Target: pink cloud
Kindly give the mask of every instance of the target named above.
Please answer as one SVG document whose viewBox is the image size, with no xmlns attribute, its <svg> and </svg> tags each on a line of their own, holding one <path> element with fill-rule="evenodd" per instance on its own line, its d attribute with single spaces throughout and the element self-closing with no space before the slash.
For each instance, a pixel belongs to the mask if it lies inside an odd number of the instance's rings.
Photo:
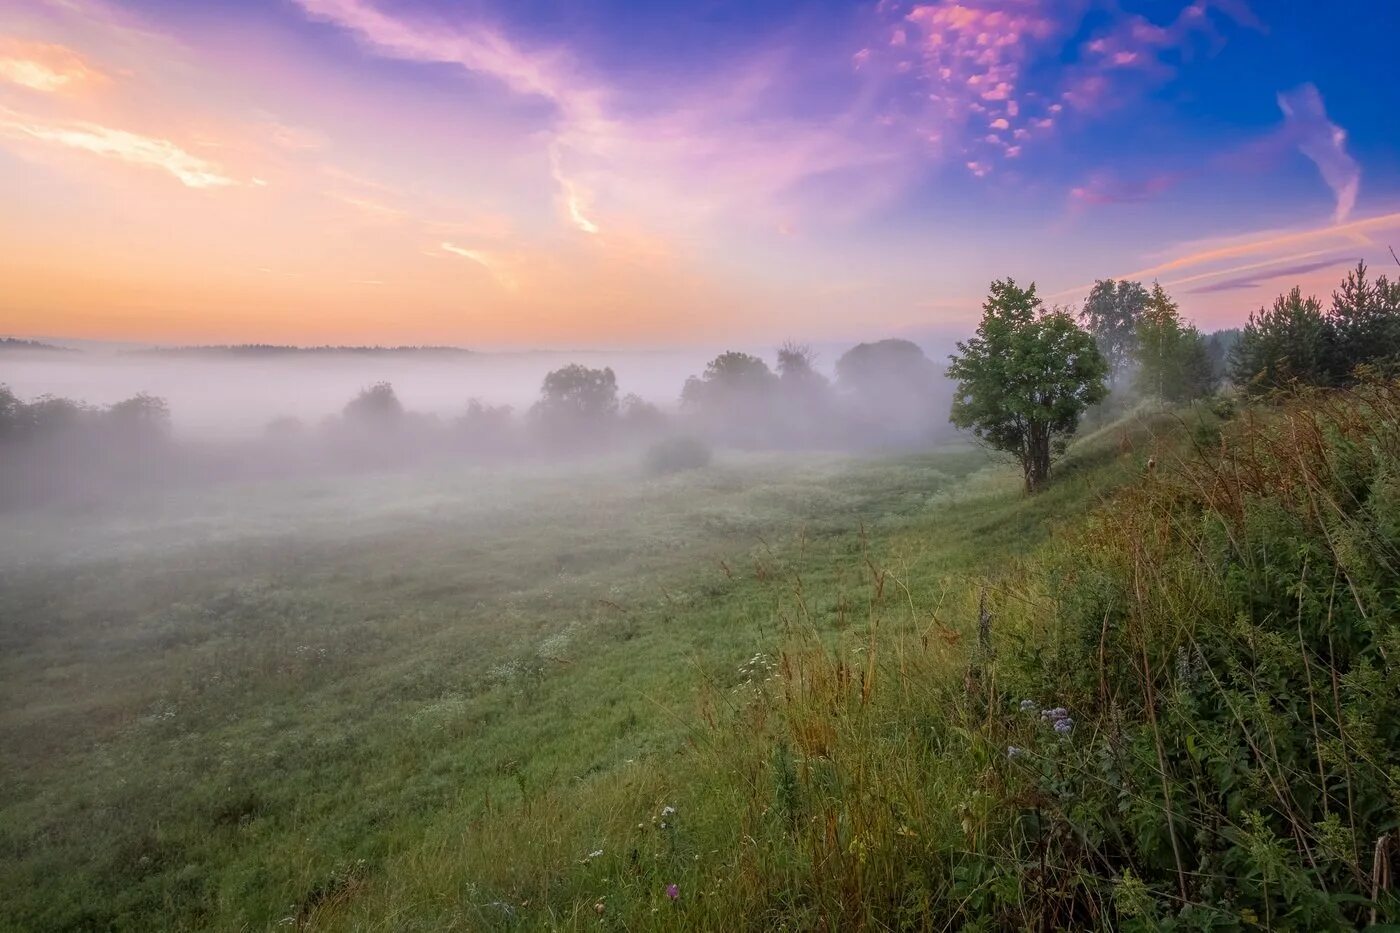
<svg viewBox="0 0 1400 933">
<path fill-rule="evenodd" d="M 54 122 L 31 117 L 0 106 L 0 136 L 18 143 L 76 151 L 137 166 L 162 170 L 189 188 L 216 188 L 241 184 L 217 165 L 182 148 L 172 141 L 87 122 Z"/>
<path fill-rule="evenodd" d="M 0 81 L 6 81 L 31 90 L 46 93 L 68 93 L 105 81 L 105 76 L 90 64 L 76 51 L 60 45 L 28 41 L 7 37 L 0 37 Z"/>
</svg>

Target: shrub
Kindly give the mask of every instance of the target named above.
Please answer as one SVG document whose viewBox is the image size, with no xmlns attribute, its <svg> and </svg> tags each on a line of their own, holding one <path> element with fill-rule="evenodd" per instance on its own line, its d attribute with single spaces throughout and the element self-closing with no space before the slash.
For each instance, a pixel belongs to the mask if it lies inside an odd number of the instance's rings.
<svg viewBox="0 0 1400 933">
<path fill-rule="evenodd" d="M 676 436 L 661 441 L 651 446 L 646 452 L 645 463 L 648 472 L 657 475 L 671 474 L 687 470 L 703 468 L 710 463 L 712 456 L 709 446 L 697 438 L 685 436 Z"/>
</svg>

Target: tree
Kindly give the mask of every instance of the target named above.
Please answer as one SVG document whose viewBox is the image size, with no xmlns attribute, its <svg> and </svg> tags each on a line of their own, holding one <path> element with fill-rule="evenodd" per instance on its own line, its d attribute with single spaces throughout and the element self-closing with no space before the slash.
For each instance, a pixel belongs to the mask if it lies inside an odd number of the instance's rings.
<svg viewBox="0 0 1400 933">
<path fill-rule="evenodd" d="M 532 414 L 539 425 L 549 432 L 551 441 L 570 443 L 586 441 L 595 442 L 604 438 L 611 430 L 616 420 L 619 406 L 616 376 L 611 368 L 594 369 L 578 364 L 571 364 L 547 374 L 542 384 L 541 397 L 532 409 Z"/>
<path fill-rule="evenodd" d="M 1138 320 L 1149 302 L 1149 294 L 1140 282 L 1121 280 L 1116 282 L 1110 279 L 1096 281 L 1079 315 L 1080 321 L 1093 336 L 1109 367 L 1110 383 L 1115 386 L 1137 353 Z"/>
<path fill-rule="evenodd" d="M 658 435 L 667 428 L 667 416 L 654 404 L 633 393 L 629 393 L 621 401 L 620 418 L 628 433 L 634 436 L 644 437 Z"/>
<path fill-rule="evenodd" d="M 822 442 L 831 439 L 834 423 L 835 406 L 830 382 L 827 377 L 816 369 L 816 355 L 809 347 L 789 341 L 779 348 L 777 354 L 779 409 L 775 432 L 781 440 L 791 444 L 804 445 Z"/>
<path fill-rule="evenodd" d="M 346 420 L 360 425 L 381 427 L 394 422 L 401 418 L 404 412 L 403 407 L 390 382 L 382 381 L 361 390 L 359 394 L 345 406 L 343 413 Z"/>
<path fill-rule="evenodd" d="M 1326 385 L 1332 382 L 1336 367 L 1335 329 L 1315 297 L 1303 298 L 1300 288 L 1294 287 L 1288 294 L 1278 296 L 1272 307 L 1252 313 L 1231 355 L 1231 373 L 1235 382 L 1250 392 L 1259 392 L 1282 387 L 1293 381 L 1317 385 Z"/>
<path fill-rule="evenodd" d="M 1136 342 L 1140 367 L 1137 374 L 1137 388 L 1142 394 L 1152 396 L 1161 401 L 1185 401 L 1209 394 L 1214 384 L 1212 368 L 1205 340 L 1194 326 L 1182 321 L 1178 308 L 1159 283 L 1154 282 L 1148 302 L 1138 319 Z"/>
<path fill-rule="evenodd" d="M 1373 282 L 1367 281 L 1367 267 L 1360 261 L 1333 294 L 1329 317 L 1335 333 L 1333 375 L 1339 383 L 1347 381 L 1358 365 L 1384 366 L 1395 362 L 1400 356 L 1400 281 L 1391 284 L 1383 274 Z"/>
<path fill-rule="evenodd" d="M 0 383 L 0 441 L 13 436 L 20 431 L 23 405 L 18 398 L 7 385 Z"/>
<path fill-rule="evenodd" d="M 775 377 L 765 362 L 759 357 L 736 351 L 726 351 L 708 363 L 702 378 L 690 377 L 683 390 L 682 399 L 683 404 L 700 404 L 722 398 L 728 400 L 765 393 L 775 386 Z"/>
<path fill-rule="evenodd" d="M 976 336 L 957 345 L 959 353 L 952 356 L 947 375 L 958 383 L 950 420 L 993 448 L 1010 453 L 1022 466 L 1027 492 L 1036 492 L 1048 481 L 1053 459 L 1064 451 L 1087 407 L 1105 398 L 1108 363 L 1090 333 L 1078 325 L 1067 309 L 1044 310 L 1033 283 L 1023 290 L 1010 278 L 993 282 Z"/>
<path fill-rule="evenodd" d="M 168 433 L 170 425 L 170 412 L 165 399 L 142 392 L 110 406 L 105 414 L 108 424 L 127 436 L 150 439 L 162 437 Z"/>
<path fill-rule="evenodd" d="M 1234 349 L 1240 338 L 1242 331 L 1238 328 L 1228 328 L 1213 332 L 1204 337 L 1207 358 L 1210 368 L 1211 386 L 1217 386 L 1229 377 L 1231 360 Z"/>
<path fill-rule="evenodd" d="M 910 446 L 927 443 L 933 434 L 950 399 L 949 386 L 941 378 L 938 368 L 918 345 L 903 339 L 886 339 L 856 345 L 836 361 L 837 386 L 847 407 L 859 439 L 879 445 Z"/>
<path fill-rule="evenodd" d="M 714 358 L 700 377 L 691 376 L 685 383 L 681 398 L 682 407 L 696 422 L 701 431 L 740 446 L 751 447 L 764 446 L 771 441 L 775 396 L 778 380 L 761 358 L 741 352 L 728 351 Z"/>
</svg>

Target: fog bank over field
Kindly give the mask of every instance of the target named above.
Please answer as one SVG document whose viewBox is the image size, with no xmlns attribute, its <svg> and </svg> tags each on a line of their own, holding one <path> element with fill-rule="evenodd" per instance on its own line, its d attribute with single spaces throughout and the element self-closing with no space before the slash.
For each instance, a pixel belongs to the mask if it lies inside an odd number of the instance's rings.
<svg viewBox="0 0 1400 933">
<path fill-rule="evenodd" d="M 13 351 L 0 354 L 0 379 L 22 398 L 56 395 L 103 407 L 142 392 L 166 399 L 176 433 L 222 440 L 258 435 L 272 419 L 290 415 L 311 425 L 339 412 L 363 387 L 390 381 L 406 409 L 446 417 L 460 416 L 471 400 L 525 410 L 537 400 L 545 373 L 571 363 L 614 369 L 620 389 L 667 408 L 676 404 L 686 377 L 702 370 L 714 352 L 705 350 L 627 351 L 436 352 L 432 350 L 376 353 L 342 352 L 305 353 L 144 352 L 99 348 L 65 353 Z"/>
<path fill-rule="evenodd" d="M 472 400 L 524 412 L 539 399 L 542 382 L 547 373 L 572 363 L 614 370 L 620 394 L 633 394 L 663 410 L 677 407 L 687 378 L 703 372 L 708 362 L 728 347 L 621 349 L 479 351 L 457 348 L 261 348 L 136 348 L 101 344 L 50 342 L 70 351 L 0 349 L 0 380 L 22 399 L 52 395 L 103 408 L 142 392 L 166 400 L 176 434 L 215 440 L 231 440 L 259 435 L 272 420 L 291 416 L 311 426 L 342 411 L 347 401 L 367 386 L 389 381 L 406 409 L 443 418 L 460 417 Z M 814 368 L 826 378 L 835 378 L 835 363 L 855 342 L 812 344 Z M 917 341 L 940 372 L 951 346 L 951 340 Z M 752 346 L 739 349 L 773 363 L 777 347 Z"/>
</svg>

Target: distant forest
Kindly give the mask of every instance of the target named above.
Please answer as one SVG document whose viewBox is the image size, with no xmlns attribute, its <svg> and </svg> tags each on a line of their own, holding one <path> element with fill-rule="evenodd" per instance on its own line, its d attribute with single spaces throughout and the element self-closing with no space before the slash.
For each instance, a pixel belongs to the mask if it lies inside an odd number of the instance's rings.
<svg viewBox="0 0 1400 933">
<path fill-rule="evenodd" d="M 235 356 L 246 357 L 269 356 L 326 355 L 474 355 L 477 351 L 451 346 L 342 346 L 326 345 L 306 347 L 287 345 L 259 344 L 240 344 L 236 345 L 206 345 L 146 348 L 128 352 L 141 355 L 182 356 Z"/>
<path fill-rule="evenodd" d="M 11 350 L 54 352 L 77 352 L 71 348 L 64 347 L 32 340 L 9 337 L 0 337 L 0 351 Z"/>
</svg>

